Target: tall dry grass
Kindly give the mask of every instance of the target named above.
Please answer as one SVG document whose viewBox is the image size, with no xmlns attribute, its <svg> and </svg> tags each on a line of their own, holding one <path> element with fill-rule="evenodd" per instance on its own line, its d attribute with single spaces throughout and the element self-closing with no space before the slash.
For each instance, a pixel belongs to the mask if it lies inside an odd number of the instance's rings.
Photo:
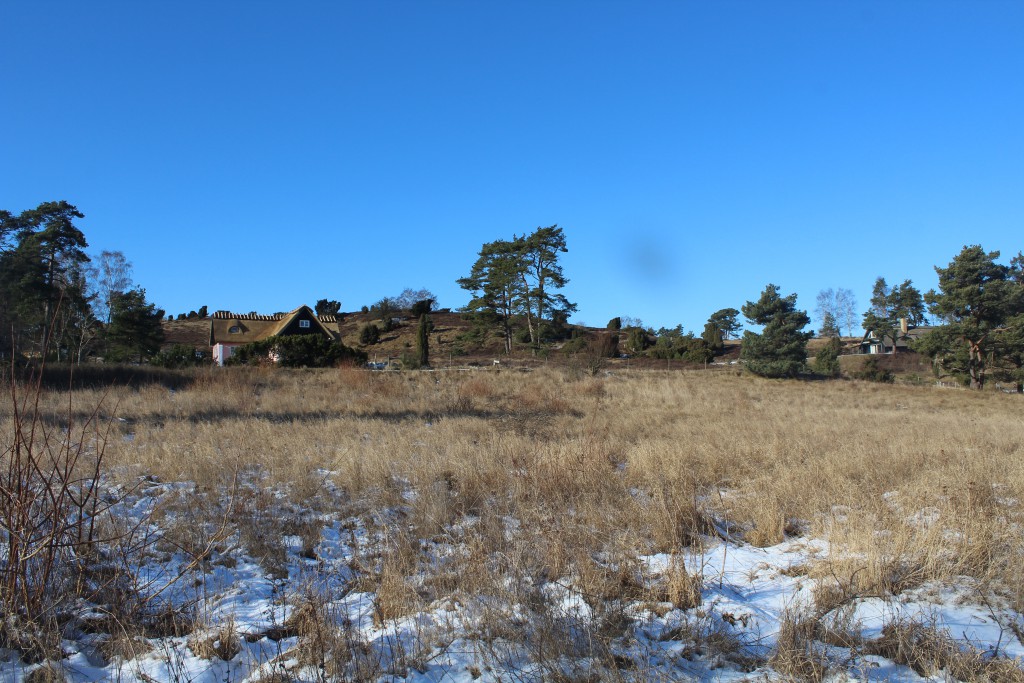
<svg viewBox="0 0 1024 683">
<path fill-rule="evenodd" d="M 681 568 L 666 586 L 638 575 L 637 554 L 663 552 L 682 558 L 693 545 L 716 533 L 767 546 L 798 534 L 830 539 L 832 551 L 809 571 L 819 582 L 816 611 L 821 615 L 858 596 L 892 594 L 923 582 L 968 575 L 1024 607 L 1019 501 L 1024 499 L 1023 405 L 1019 396 L 854 382 L 772 382 L 724 372 L 620 372 L 595 378 L 561 370 L 383 373 L 347 368 L 328 371 L 227 370 L 197 374 L 191 387 L 172 391 L 158 386 L 105 390 L 105 405 L 119 404 L 119 437 L 108 445 L 106 458 L 120 476 L 196 482 L 195 495 L 217 497 L 244 480 L 288 493 L 292 507 L 361 516 L 391 535 L 383 556 L 364 558 L 361 581 L 377 591 L 379 620 L 395 619 L 432 599 L 516 592 L 515 598 L 544 609 L 530 592 L 543 581 L 573 580 L 590 603 L 605 610 L 603 637 L 611 638 L 624 616 L 613 609 L 617 601 L 645 598 L 691 605 L 701 579 Z M 211 504 L 211 515 L 239 525 L 264 525 L 281 516 L 250 491 L 228 512 Z M 418 544 L 410 538 L 456 543 L 469 550 L 440 567 L 426 567 Z M 68 398 L 56 393 L 45 408 L 59 415 Z M 75 405 L 90 405 L 90 390 L 78 390 Z M 279 550 L 268 546 L 262 551 L 272 565 Z M 426 570 L 430 576 L 422 586 L 410 578 Z M 539 647 L 524 630 L 522 647 Z"/>
<path fill-rule="evenodd" d="M 881 566 L 898 558 L 909 563 L 906 580 L 959 573 L 987 577 L 1000 572 L 1016 510 L 1006 502 L 1022 497 L 1020 400 L 1013 396 L 847 382 L 819 383 L 771 382 L 723 374 L 646 372 L 575 380 L 559 372 L 391 374 L 347 369 L 331 372 L 254 372 L 213 376 L 193 390 L 172 393 L 153 387 L 120 398 L 135 439 L 119 448 L 120 461 L 165 478 L 207 482 L 224 481 L 245 469 L 259 468 L 273 480 L 310 492 L 317 471 L 326 470 L 353 500 L 372 505 L 394 503 L 401 484 L 418 492 L 413 518 L 423 532 L 439 531 L 462 514 L 509 514 L 537 530 L 578 527 L 584 541 L 603 545 L 624 534 L 667 551 L 691 542 L 707 513 L 743 526 L 750 541 L 767 546 L 798 530 L 833 539 L 858 554 L 874 549 Z M 892 532 L 885 543 L 878 541 L 880 528 Z M 885 579 L 879 566 L 874 583 Z"/>
<path fill-rule="evenodd" d="M 650 371 L 576 380 L 562 372 L 373 373 L 351 368 L 331 371 L 239 370 L 205 374 L 189 389 L 142 388 L 76 392 L 75 405 L 116 404 L 123 438 L 108 446 L 107 459 L 122 472 L 151 474 L 163 480 L 198 482 L 202 486 L 228 485 L 244 472 L 260 471 L 263 483 L 287 485 L 298 502 L 314 501 L 326 478 L 342 489 L 358 510 L 399 503 L 406 488 L 418 492 L 411 510 L 413 523 L 425 536 L 440 532 L 463 515 L 511 515 L 540 533 L 578 527 L 584 541 L 605 545 L 622 541 L 668 552 L 686 546 L 706 530 L 709 516 L 738 525 L 750 541 L 765 546 L 797 532 L 827 537 L 856 552 L 908 560 L 907 579 L 958 573 L 989 578 L 1001 573 L 1024 489 L 1021 401 L 1017 396 L 851 382 L 772 382 L 720 373 Z M 51 393 L 49 408 L 57 419 L 67 410 L 67 396 Z M 892 532 L 882 542 L 877 530 Z"/>
</svg>

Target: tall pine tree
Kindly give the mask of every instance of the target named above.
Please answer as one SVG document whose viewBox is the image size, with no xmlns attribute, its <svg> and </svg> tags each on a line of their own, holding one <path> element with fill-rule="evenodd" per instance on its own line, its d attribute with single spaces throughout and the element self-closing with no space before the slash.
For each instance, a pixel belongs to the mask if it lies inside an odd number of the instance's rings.
<svg viewBox="0 0 1024 683">
<path fill-rule="evenodd" d="M 499 240 L 483 245 L 469 276 L 457 280 L 460 287 L 473 293 L 473 297 L 465 309 L 476 313 L 478 319 L 485 322 L 493 320 L 500 324 L 504 341 L 505 354 L 511 353 L 513 338 L 512 319 L 524 310 L 525 294 L 521 285 L 520 274 L 523 268 L 521 252 L 513 241 Z"/>
<path fill-rule="evenodd" d="M 162 320 L 165 312 L 146 301 L 145 289 L 137 288 L 113 296 L 111 303 L 111 322 L 107 329 L 106 340 L 107 347 L 106 358 L 118 361 L 143 362 L 158 352 L 163 341 Z"/>
<path fill-rule="evenodd" d="M 563 295 L 552 291 L 563 288 L 568 282 L 558 261 L 559 254 L 567 252 L 566 241 L 562 228 L 553 225 L 548 227 L 539 227 L 531 234 L 515 238 L 514 242 L 520 252 L 522 268 L 519 274 L 525 299 L 525 311 L 532 347 L 540 344 L 540 325 L 545 321 L 545 315 L 563 314 L 565 318 L 576 310 L 576 304 L 572 303 Z"/>
<path fill-rule="evenodd" d="M 76 207 L 64 201 L 43 203 L 16 216 L 6 211 L 0 212 L 0 325 L 0 355 L 16 347 L 20 350 L 46 351 L 49 356 L 54 357 L 74 346 L 73 338 L 80 331 L 76 325 L 67 325 L 74 317 L 84 324 L 91 324 L 87 316 L 67 316 L 59 307 L 72 306 L 81 314 L 82 302 L 89 298 L 84 289 L 83 269 L 90 259 L 83 250 L 88 246 L 84 234 L 75 226 L 75 220 L 85 217 Z"/>
<path fill-rule="evenodd" d="M 1010 349 L 1000 349 L 1000 340 L 1011 340 L 1017 316 L 1024 315 L 1024 288 L 1018 282 L 1014 263 L 1009 267 L 997 263 L 998 251 L 986 253 L 979 245 L 966 246 L 945 268 L 935 267 L 939 280 L 940 292 L 930 291 L 925 297 L 935 315 L 946 322 L 944 338 L 958 341 L 962 351 L 966 351 L 966 368 L 971 388 L 983 389 L 991 360 L 999 360 L 997 350 L 1003 358 Z"/>
<path fill-rule="evenodd" d="M 812 333 L 801 331 L 810 321 L 807 313 L 796 309 L 796 293 L 785 297 L 780 296 L 778 286 L 769 283 L 757 302 L 747 302 L 742 308 L 743 314 L 751 324 L 763 326 L 761 335 L 748 330 L 744 332 L 741 355 L 747 369 L 760 376 L 776 378 L 797 376 L 804 370 L 806 363 L 806 344 Z"/>
</svg>

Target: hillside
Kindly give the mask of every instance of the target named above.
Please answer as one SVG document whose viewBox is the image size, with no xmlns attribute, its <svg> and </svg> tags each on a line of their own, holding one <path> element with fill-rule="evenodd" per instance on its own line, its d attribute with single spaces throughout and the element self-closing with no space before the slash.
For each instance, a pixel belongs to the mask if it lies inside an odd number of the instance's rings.
<svg viewBox="0 0 1024 683">
<path fill-rule="evenodd" d="M 501 337 L 496 329 L 479 331 L 460 313 L 445 310 L 430 313 L 433 328 L 429 336 L 431 363 L 434 367 L 492 365 L 496 359 L 502 364 L 515 366 L 560 365 L 593 362 L 595 354 L 586 349 L 571 352 L 565 347 L 567 340 L 554 341 L 540 353 L 535 353 L 526 343 L 516 343 L 511 356 L 504 353 Z M 375 313 L 351 312 L 338 315 L 340 323 L 328 326 L 339 331 L 343 344 L 366 352 L 371 362 L 397 361 L 402 355 L 415 350 L 418 320 L 406 313 L 395 314 L 396 326 L 390 331 L 381 333 L 379 341 L 373 344 L 360 344 L 360 332 L 368 323 L 384 328 L 382 319 Z M 181 344 L 202 349 L 208 348 L 210 336 L 210 318 L 164 321 L 165 347 Z M 601 364 L 608 367 L 669 368 L 697 367 L 677 359 L 668 361 L 644 357 L 602 359 Z M 587 345 L 594 347 L 602 336 L 608 334 L 607 329 L 570 325 L 572 335 L 583 338 Z M 738 340 L 728 340 L 723 355 L 716 358 L 716 363 L 728 363 L 739 359 L 740 346 Z M 619 348 L 625 356 L 627 330 L 619 333 Z"/>
<path fill-rule="evenodd" d="M 517 344 L 510 357 L 504 354 L 501 338 L 494 329 L 480 335 L 460 313 L 444 310 L 430 314 L 434 326 L 429 336 L 431 361 L 434 367 L 493 365 L 494 359 L 511 366 L 564 365 L 589 361 L 593 354 L 583 350 L 575 355 L 567 353 L 564 341 L 554 342 L 544 354 L 536 354 L 525 344 Z M 367 352 L 370 362 L 396 361 L 404 354 L 415 350 L 418 321 L 407 314 L 395 316 L 400 320 L 392 331 L 382 333 L 376 344 L 359 343 L 360 332 L 366 324 L 376 324 L 383 328 L 383 321 L 375 313 L 351 312 L 340 314 L 337 328 L 345 345 Z M 210 336 L 210 318 L 164 321 L 165 345 L 182 344 L 202 349 L 208 348 Z M 894 356 L 884 355 L 874 356 L 881 367 L 908 382 L 932 381 L 932 369 L 928 359 L 910 351 Z M 697 366 L 677 359 L 668 361 L 645 357 L 604 358 L 603 367 L 678 369 Z M 857 353 L 860 337 L 843 337 L 844 355 L 840 361 L 845 374 L 857 372 L 869 357 Z M 729 365 L 739 360 L 741 345 L 740 340 L 726 340 L 723 353 L 715 358 L 715 365 Z M 575 334 L 594 346 L 601 336 L 609 333 L 603 328 L 571 326 Z M 808 356 L 812 360 L 825 339 L 811 339 L 808 344 Z M 627 332 L 621 331 L 619 348 L 625 354 Z"/>
</svg>

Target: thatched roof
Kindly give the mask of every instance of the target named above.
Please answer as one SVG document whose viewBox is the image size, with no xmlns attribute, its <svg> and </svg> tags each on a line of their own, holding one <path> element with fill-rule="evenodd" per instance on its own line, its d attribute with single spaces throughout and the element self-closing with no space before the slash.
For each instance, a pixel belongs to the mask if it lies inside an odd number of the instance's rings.
<svg viewBox="0 0 1024 683">
<path fill-rule="evenodd" d="M 168 348 L 176 344 L 180 344 L 197 348 L 201 348 L 208 344 L 210 320 L 205 318 L 201 319 L 197 318 L 190 320 L 163 321 L 164 341 L 161 348 Z"/>
<path fill-rule="evenodd" d="M 336 316 L 325 316 L 318 318 L 312 309 L 304 305 L 286 313 L 276 313 L 272 315 L 251 314 L 237 314 L 226 311 L 216 311 L 210 319 L 210 346 L 220 343 L 243 344 L 259 341 L 275 335 L 288 334 L 305 334 L 319 332 L 333 339 L 338 338 L 338 333 Z M 302 319 L 310 322 L 309 332 L 299 326 Z"/>
</svg>

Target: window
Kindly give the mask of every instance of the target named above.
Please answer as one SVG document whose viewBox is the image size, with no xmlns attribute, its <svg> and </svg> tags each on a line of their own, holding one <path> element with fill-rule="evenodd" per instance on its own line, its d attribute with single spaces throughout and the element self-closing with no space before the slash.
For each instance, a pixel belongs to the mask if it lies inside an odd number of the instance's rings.
<svg viewBox="0 0 1024 683">
<path fill-rule="evenodd" d="M 229 329 L 229 333 L 232 334 L 236 334 L 241 332 L 240 327 L 236 325 L 235 326 L 231 326 Z"/>
<path fill-rule="evenodd" d="M 302 328 L 310 328 L 310 321 L 308 320 L 300 320 L 299 323 L 299 327 Z"/>
</svg>

